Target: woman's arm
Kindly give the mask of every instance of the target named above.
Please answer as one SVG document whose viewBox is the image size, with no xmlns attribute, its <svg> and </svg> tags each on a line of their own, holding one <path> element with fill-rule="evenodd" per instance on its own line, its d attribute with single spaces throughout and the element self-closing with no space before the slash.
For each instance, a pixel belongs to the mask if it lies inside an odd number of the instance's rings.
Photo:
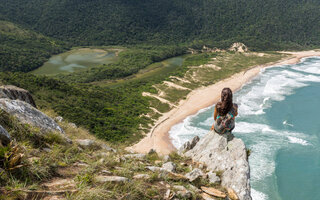
<svg viewBox="0 0 320 200">
<path fill-rule="evenodd" d="M 217 111 L 215 106 L 214 111 L 214 121 L 216 121 L 217 115 Z M 214 130 L 214 122 L 211 128 L 211 130 Z"/>
<path fill-rule="evenodd" d="M 232 105 L 234 106 L 235 114 L 235 118 L 238 114 L 238 105 L 236 104 Z"/>
<path fill-rule="evenodd" d="M 215 122 L 216 120 L 218 113 L 217 115 L 217 110 L 215 106 L 214 111 L 214 118 Z"/>
</svg>

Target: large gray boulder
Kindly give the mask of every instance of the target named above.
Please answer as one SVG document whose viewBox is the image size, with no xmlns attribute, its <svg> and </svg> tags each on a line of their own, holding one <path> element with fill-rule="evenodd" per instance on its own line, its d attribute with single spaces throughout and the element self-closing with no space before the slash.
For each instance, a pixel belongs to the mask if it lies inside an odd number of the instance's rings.
<svg viewBox="0 0 320 200">
<path fill-rule="evenodd" d="M 29 124 L 33 126 L 38 127 L 44 132 L 58 131 L 62 133 L 64 133 L 63 129 L 51 118 L 46 115 L 28 103 L 18 100 L 13 100 L 5 98 L 0 98 L 0 109 L 1 109 L 12 115 L 17 118 L 20 122 L 25 124 Z"/>
<path fill-rule="evenodd" d="M 0 143 L 4 144 L 2 145 L 7 145 L 11 140 L 10 135 L 0 124 Z"/>
<path fill-rule="evenodd" d="M 232 188 L 237 194 L 241 200 L 251 200 L 250 189 L 250 184 L 249 180 L 250 176 L 249 165 L 247 158 L 246 148 L 242 140 L 237 138 L 233 138 L 232 140 L 227 142 L 227 138 L 213 132 L 210 132 L 202 138 L 200 140 L 195 146 L 194 148 L 188 151 L 183 155 L 190 157 L 195 161 L 200 162 L 206 164 L 208 169 L 214 171 L 222 171 L 221 180 L 221 185 L 228 188 Z"/>
<path fill-rule="evenodd" d="M 0 98 L 7 98 L 13 100 L 20 100 L 28 103 L 34 107 L 36 107 L 35 101 L 33 100 L 32 96 L 27 90 L 11 85 L 3 85 L 5 86 L 0 86 Z"/>
</svg>

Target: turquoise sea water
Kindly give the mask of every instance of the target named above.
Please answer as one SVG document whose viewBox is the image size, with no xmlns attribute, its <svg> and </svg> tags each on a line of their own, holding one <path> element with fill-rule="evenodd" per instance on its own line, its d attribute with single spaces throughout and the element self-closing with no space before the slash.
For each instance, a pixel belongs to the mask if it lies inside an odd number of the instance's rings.
<svg viewBox="0 0 320 200">
<path fill-rule="evenodd" d="M 249 158 L 252 191 L 251 192 L 254 200 L 313 200 L 320 199 L 320 85 L 320 56 L 303 59 L 301 63 L 293 65 L 274 66 L 266 69 L 257 77 L 234 94 L 234 102 L 239 103 L 239 115 L 236 120 L 236 127 L 234 131 L 235 136 L 241 138 L 252 152 Z M 181 123 L 171 128 L 170 135 L 173 140 L 174 145 L 178 147 L 186 141 L 197 135 L 202 136 L 207 133 L 213 122 L 213 106 L 202 110 L 197 114 L 187 118 Z"/>
</svg>

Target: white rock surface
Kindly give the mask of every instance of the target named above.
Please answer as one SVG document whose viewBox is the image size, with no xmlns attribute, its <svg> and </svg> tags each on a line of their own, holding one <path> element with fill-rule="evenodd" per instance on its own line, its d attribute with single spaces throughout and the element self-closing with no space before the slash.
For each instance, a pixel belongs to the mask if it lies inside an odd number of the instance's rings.
<svg viewBox="0 0 320 200">
<path fill-rule="evenodd" d="M 220 182 L 222 180 L 216 175 L 217 174 L 211 171 L 208 173 L 207 174 L 208 178 L 210 183 L 211 183 L 215 184 Z"/>
<path fill-rule="evenodd" d="M 100 183 L 113 182 L 127 182 L 128 180 L 128 178 L 117 176 L 97 176 L 96 178 L 95 176 L 95 181 Z"/>
<path fill-rule="evenodd" d="M 142 160 L 145 159 L 146 155 L 144 154 L 127 154 L 122 157 L 127 158 Z"/>
<path fill-rule="evenodd" d="M 148 179 L 151 177 L 147 174 L 138 174 L 132 177 L 135 179 Z"/>
<path fill-rule="evenodd" d="M 165 162 L 168 162 L 170 159 L 169 155 L 165 155 L 163 158 L 164 163 Z"/>
<path fill-rule="evenodd" d="M 154 172 L 166 171 L 163 169 L 164 168 L 153 166 L 150 166 L 146 167 L 146 168 Z"/>
<path fill-rule="evenodd" d="M 226 187 L 231 188 L 236 192 L 240 200 L 251 200 L 250 189 L 250 173 L 249 164 L 247 160 L 247 155 L 246 148 L 242 140 L 234 137 L 231 141 L 227 142 L 227 138 L 219 135 L 213 132 L 211 132 L 206 135 L 196 144 L 194 148 L 186 152 L 184 155 L 190 157 L 195 161 L 200 162 L 205 164 L 209 170 L 216 171 L 222 171 L 221 182 L 222 186 Z"/>
<path fill-rule="evenodd" d="M 172 162 L 167 162 L 166 164 L 165 162 L 162 166 L 163 169 L 170 172 L 175 172 L 176 170 L 176 164 L 175 164 Z"/>
<path fill-rule="evenodd" d="M 86 147 L 86 148 L 91 146 L 95 144 L 96 143 L 92 140 L 88 139 L 78 139 L 74 141 L 80 145 L 80 146 L 85 147 Z"/>
<path fill-rule="evenodd" d="M 195 180 L 204 176 L 203 172 L 201 172 L 203 171 L 197 168 L 194 169 L 190 172 L 185 175 L 189 180 L 191 182 L 195 181 Z"/>
<path fill-rule="evenodd" d="M 29 124 L 33 126 L 38 127 L 44 132 L 57 131 L 64 133 L 63 129 L 51 118 L 46 115 L 29 104 L 23 101 L 17 100 L 12 100 L 4 98 L 0 98 L 0 108 L 17 118 L 20 122 L 25 124 Z"/>
<path fill-rule="evenodd" d="M 247 52 L 248 50 L 247 46 L 245 44 L 238 42 L 237 43 L 233 43 L 231 47 L 230 46 L 229 51 L 242 52 Z"/>
</svg>

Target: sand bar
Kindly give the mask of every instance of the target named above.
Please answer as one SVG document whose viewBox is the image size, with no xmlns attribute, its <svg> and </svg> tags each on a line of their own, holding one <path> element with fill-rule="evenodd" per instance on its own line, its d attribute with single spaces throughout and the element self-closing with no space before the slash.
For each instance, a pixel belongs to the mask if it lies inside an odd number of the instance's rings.
<svg viewBox="0 0 320 200">
<path fill-rule="evenodd" d="M 152 149 L 157 150 L 155 151 L 161 155 L 165 155 L 177 149 L 173 145 L 170 138 L 169 132 L 172 126 L 181 122 L 187 117 L 195 114 L 201 109 L 211 106 L 220 100 L 220 96 L 221 90 L 225 87 L 231 88 L 233 92 L 238 90 L 246 83 L 259 74 L 262 68 L 278 65 L 293 64 L 300 62 L 301 58 L 315 56 L 320 56 L 320 51 L 303 51 L 299 52 L 279 52 L 291 55 L 279 61 L 253 67 L 249 69 L 235 74 L 228 78 L 206 87 L 202 87 L 192 91 L 185 100 L 180 101 L 179 106 L 171 110 L 158 119 L 148 135 L 135 145 L 127 148 L 127 150 L 142 153 L 148 153 Z"/>
</svg>

